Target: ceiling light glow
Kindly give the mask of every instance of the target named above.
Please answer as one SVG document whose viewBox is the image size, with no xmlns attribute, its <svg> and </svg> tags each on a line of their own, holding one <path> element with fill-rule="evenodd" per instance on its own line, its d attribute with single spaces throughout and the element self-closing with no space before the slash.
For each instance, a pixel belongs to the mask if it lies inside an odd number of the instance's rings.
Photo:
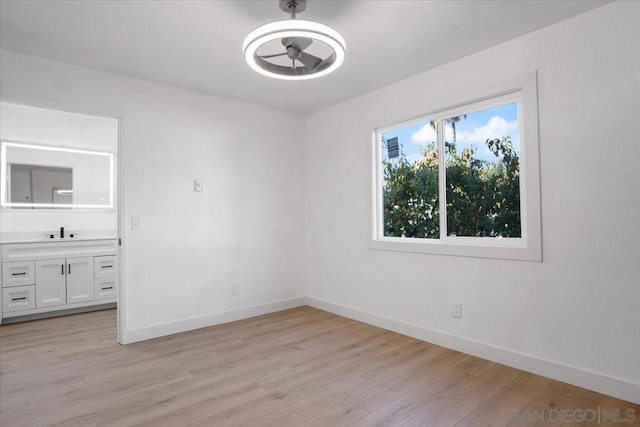
<svg viewBox="0 0 640 427">
<path fill-rule="evenodd" d="M 243 49 L 245 60 L 252 69 L 259 73 L 272 78 L 288 80 L 306 80 L 320 77 L 335 71 L 344 62 L 346 50 L 346 43 L 340 34 L 329 26 L 313 21 L 291 19 L 269 23 L 259 27 L 251 32 L 244 40 Z M 305 39 L 322 42 L 332 50 L 332 54 L 323 59 L 310 55 L 304 51 L 308 44 L 301 48 L 297 46 Z M 275 40 L 280 40 L 287 51 L 280 54 L 264 56 L 258 55 L 258 49 L 264 45 Z M 286 56 L 292 60 L 292 66 L 283 66 L 265 60 L 266 57 Z M 300 59 L 300 55 L 306 55 L 307 63 Z M 297 67 L 295 66 L 296 60 L 303 64 Z M 288 39 L 292 43 L 287 43 Z M 308 58 L 312 58 L 310 63 Z"/>
</svg>

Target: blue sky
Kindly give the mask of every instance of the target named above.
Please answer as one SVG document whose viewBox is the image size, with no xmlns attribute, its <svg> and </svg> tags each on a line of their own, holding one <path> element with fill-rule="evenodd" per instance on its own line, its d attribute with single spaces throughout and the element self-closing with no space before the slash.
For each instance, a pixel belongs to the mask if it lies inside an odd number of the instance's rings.
<svg viewBox="0 0 640 427">
<path fill-rule="evenodd" d="M 485 142 L 489 138 L 500 138 L 504 136 L 510 136 L 515 149 L 519 152 L 517 117 L 517 103 L 512 103 L 468 114 L 466 118 L 462 118 L 456 124 L 457 146 L 458 152 L 473 145 L 476 147 L 476 158 L 495 162 L 496 158 L 488 149 Z M 419 150 L 420 145 L 426 146 L 430 142 L 436 140 L 436 133 L 428 122 L 422 122 L 414 125 L 383 132 L 383 138 L 388 139 L 398 136 L 402 152 L 406 155 L 409 161 L 415 161 L 421 157 Z M 445 126 L 445 141 L 452 141 L 452 131 L 450 126 Z"/>
</svg>

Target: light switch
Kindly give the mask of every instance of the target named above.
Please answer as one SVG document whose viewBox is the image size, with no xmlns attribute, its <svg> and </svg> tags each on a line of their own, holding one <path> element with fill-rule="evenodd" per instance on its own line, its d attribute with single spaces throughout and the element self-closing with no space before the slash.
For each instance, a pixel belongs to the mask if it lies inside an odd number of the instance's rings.
<svg viewBox="0 0 640 427">
<path fill-rule="evenodd" d="M 140 230 L 141 228 L 141 222 L 140 217 L 136 216 L 132 216 L 131 219 L 131 226 L 132 230 Z"/>
<path fill-rule="evenodd" d="M 197 178 L 194 182 L 193 190 L 196 192 L 203 192 L 203 181 L 201 180 L 197 180 Z"/>
</svg>

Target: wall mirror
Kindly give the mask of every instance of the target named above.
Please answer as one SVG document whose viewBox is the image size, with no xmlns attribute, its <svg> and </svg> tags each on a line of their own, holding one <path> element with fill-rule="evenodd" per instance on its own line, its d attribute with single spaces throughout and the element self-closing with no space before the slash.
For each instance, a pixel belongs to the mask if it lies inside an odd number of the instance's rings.
<svg viewBox="0 0 640 427">
<path fill-rule="evenodd" d="M 0 145 L 1 167 L 0 198 L 2 207 L 29 209 L 39 208 L 86 209 L 110 209 L 114 207 L 114 154 L 108 152 L 84 150 L 55 146 L 2 141 Z"/>
</svg>

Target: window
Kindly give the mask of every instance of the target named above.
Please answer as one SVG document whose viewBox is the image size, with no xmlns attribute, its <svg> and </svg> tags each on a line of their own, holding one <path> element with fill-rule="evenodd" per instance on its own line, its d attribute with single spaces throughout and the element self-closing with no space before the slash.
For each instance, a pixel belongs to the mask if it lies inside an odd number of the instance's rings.
<svg viewBox="0 0 640 427">
<path fill-rule="evenodd" d="M 370 246 L 374 249 L 381 249 L 456 255 L 529 260 L 541 260 L 536 86 L 535 73 L 515 83 L 506 83 L 491 95 L 465 102 L 413 120 L 377 129 L 374 138 L 373 238 Z"/>
</svg>

